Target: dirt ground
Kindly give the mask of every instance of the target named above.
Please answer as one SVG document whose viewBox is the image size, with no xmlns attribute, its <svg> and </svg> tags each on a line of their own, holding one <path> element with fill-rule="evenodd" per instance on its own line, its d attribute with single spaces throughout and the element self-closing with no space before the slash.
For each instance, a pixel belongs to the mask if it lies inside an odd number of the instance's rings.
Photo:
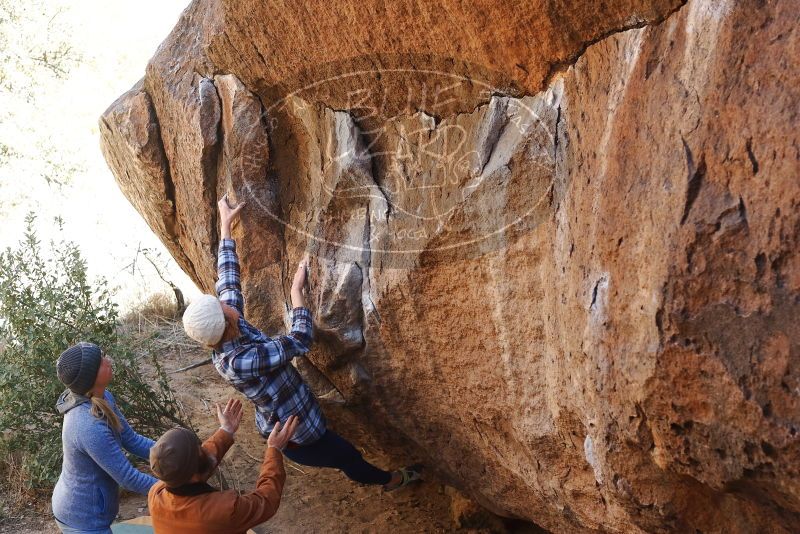
<svg viewBox="0 0 800 534">
<path fill-rule="evenodd" d="M 351 481 L 338 471 L 300 466 L 287 461 L 287 481 L 279 512 L 266 523 L 253 529 L 259 534 L 276 533 L 365 533 L 388 532 L 396 533 L 497 532 L 497 528 L 458 529 L 451 517 L 451 499 L 442 485 L 432 481 L 424 481 L 391 493 L 385 493 L 378 487 L 362 486 Z M 220 477 L 212 477 L 212 485 L 247 491 L 254 487 L 260 463 L 266 444 L 255 428 L 253 405 L 222 380 L 210 364 L 177 374 L 175 370 L 201 360 L 208 355 L 180 335 L 178 324 L 163 323 L 158 326 L 166 349 L 160 359 L 170 375 L 170 381 L 177 398 L 204 440 L 219 427 L 213 406 L 237 395 L 244 401 L 245 413 L 234 445 L 229 451 L 219 469 Z M 34 504 L 20 519 L 8 518 L 0 523 L 0 531 L 7 534 L 58 533 L 47 512 Z M 119 520 L 148 515 L 146 497 L 123 492 Z M 528 525 L 507 526 L 506 532 L 541 532 Z M 361 451 L 367 459 L 371 459 L 368 451 Z"/>
</svg>

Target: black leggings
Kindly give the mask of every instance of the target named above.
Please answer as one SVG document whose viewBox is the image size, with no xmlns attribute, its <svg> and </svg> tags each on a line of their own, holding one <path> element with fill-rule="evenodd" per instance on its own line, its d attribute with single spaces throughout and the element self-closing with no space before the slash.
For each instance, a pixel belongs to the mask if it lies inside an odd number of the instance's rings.
<svg viewBox="0 0 800 534">
<path fill-rule="evenodd" d="M 309 466 L 335 468 L 340 470 L 350 479 L 363 484 L 387 484 L 391 478 L 391 473 L 377 468 L 364 460 L 361 454 L 353 445 L 328 428 L 325 433 L 319 440 L 307 445 L 288 447 L 284 450 L 284 455 L 296 463 Z"/>
</svg>

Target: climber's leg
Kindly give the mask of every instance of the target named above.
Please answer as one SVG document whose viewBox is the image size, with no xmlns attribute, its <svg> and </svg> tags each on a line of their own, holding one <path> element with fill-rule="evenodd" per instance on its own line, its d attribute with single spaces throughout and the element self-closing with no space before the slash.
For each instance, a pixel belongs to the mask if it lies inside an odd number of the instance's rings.
<svg viewBox="0 0 800 534">
<path fill-rule="evenodd" d="M 296 463 L 309 466 L 336 468 L 340 470 L 350 479 L 363 484 L 382 485 L 388 484 L 392 478 L 392 473 L 380 469 L 365 461 L 360 453 L 353 445 L 328 428 L 322 438 L 311 444 L 285 448 L 284 455 Z"/>
</svg>

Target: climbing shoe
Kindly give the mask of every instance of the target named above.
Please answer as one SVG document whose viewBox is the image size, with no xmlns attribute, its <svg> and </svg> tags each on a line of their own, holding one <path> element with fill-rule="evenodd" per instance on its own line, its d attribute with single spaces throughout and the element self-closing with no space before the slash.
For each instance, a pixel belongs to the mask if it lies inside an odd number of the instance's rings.
<svg viewBox="0 0 800 534">
<path fill-rule="evenodd" d="M 402 468 L 396 471 L 399 473 L 401 478 L 399 483 L 394 486 L 389 488 L 385 485 L 384 490 L 388 492 L 396 490 L 406 486 L 412 482 L 421 480 L 422 464 L 414 464 L 414 465 Z"/>
</svg>

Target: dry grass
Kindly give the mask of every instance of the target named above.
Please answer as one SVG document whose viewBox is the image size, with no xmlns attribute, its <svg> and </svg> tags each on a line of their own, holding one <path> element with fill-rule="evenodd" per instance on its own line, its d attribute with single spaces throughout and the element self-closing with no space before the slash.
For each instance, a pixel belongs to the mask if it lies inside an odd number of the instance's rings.
<svg viewBox="0 0 800 534">
<path fill-rule="evenodd" d="M 182 310 L 178 309 L 173 295 L 165 292 L 161 292 L 152 294 L 144 299 L 122 318 L 122 324 L 137 320 L 141 317 L 152 319 L 177 320 Z"/>
<path fill-rule="evenodd" d="M 29 478 L 24 468 L 22 459 L 18 453 L 14 453 L 5 459 L 0 475 L 4 480 L 4 490 L 0 496 L 0 531 L 5 531 L 5 525 L 9 525 L 21 520 L 34 518 L 49 509 L 49 495 L 45 495 L 30 488 L 26 482 Z"/>
<path fill-rule="evenodd" d="M 182 357 L 184 352 L 189 353 L 195 353 L 202 349 L 197 343 L 186 336 L 181 323 L 179 314 L 173 297 L 166 293 L 157 293 L 148 297 L 126 314 L 121 321 L 122 332 L 137 341 L 138 357 L 154 353 L 158 356 L 169 353 Z"/>
</svg>

